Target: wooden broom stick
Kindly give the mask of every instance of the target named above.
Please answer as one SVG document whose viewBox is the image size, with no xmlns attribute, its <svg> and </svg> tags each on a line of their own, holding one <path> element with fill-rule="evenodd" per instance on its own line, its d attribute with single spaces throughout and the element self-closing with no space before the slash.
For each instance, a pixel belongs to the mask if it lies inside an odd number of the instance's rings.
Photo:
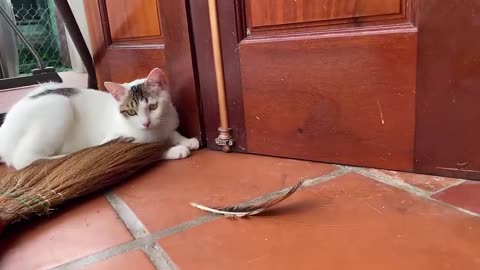
<svg viewBox="0 0 480 270">
<path fill-rule="evenodd" d="M 217 91 L 219 111 L 220 123 L 219 132 L 219 136 L 216 140 L 217 144 L 222 146 L 223 151 L 228 152 L 233 144 L 231 133 L 231 128 L 229 128 L 227 105 L 226 99 L 223 67 L 219 34 L 218 19 L 216 0 L 208 0 L 208 4 L 210 24 L 213 51 Z"/>
</svg>

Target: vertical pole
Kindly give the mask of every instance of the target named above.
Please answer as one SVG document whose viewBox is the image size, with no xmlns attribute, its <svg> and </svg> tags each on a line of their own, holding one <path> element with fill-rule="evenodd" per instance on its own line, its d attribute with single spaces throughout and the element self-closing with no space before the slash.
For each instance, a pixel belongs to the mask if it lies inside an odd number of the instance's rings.
<svg viewBox="0 0 480 270">
<path fill-rule="evenodd" d="M 219 136 L 216 140 L 217 145 L 221 145 L 224 152 L 229 152 L 233 142 L 231 135 L 231 128 L 229 128 L 227 108 L 225 90 L 223 67 L 219 34 L 218 19 L 217 11 L 216 0 L 208 0 L 209 17 L 210 21 L 210 25 L 212 40 L 213 51 L 215 71 L 217 90 L 219 111 L 220 123 L 219 132 Z"/>
<path fill-rule="evenodd" d="M 94 64 L 86 43 L 69 4 L 67 0 L 54 0 L 56 7 L 65 23 L 65 25 L 76 48 L 87 71 L 88 75 L 88 88 L 98 89 L 97 81 Z"/>
</svg>

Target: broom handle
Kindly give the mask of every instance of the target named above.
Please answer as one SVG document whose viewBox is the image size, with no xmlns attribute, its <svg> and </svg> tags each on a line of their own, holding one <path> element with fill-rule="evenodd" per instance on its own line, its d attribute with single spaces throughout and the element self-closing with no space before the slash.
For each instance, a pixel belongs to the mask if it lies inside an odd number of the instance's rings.
<svg viewBox="0 0 480 270">
<path fill-rule="evenodd" d="M 224 76 L 220 42 L 217 9 L 216 0 L 208 0 L 208 4 L 210 24 L 215 71 L 217 90 L 220 124 L 219 130 L 219 135 L 216 141 L 217 145 L 222 146 L 222 150 L 225 152 L 230 152 L 233 141 L 231 134 L 231 128 L 229 128 L 228 115 L 225 88 Z"/>
<path fill-rule="evenodd" d="M 208 0 L 209 15 L 212 41 L 214 62 L 216 81 L 217 87 L 218 101 L 220 117 L 220 128 L 227 129 L 229 125 L 228 121 L 226 100 L 223 67 L 221 52 L 219 35 L 218 18 L 216 6 L 216 0 Z"/>
</svg>

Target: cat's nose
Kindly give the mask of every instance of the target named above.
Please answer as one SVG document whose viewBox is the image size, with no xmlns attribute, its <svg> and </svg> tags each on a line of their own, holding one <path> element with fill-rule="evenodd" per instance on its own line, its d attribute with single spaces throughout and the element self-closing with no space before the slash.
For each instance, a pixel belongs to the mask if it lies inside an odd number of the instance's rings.
<svg viewBox="0 0 480 270">
<path fill-rule="evenodd" d="M 151 123 L 150 121 L 145 121 L 147 122 L 143 122 L 142 125 L 148 128 Z"/>
</svg>

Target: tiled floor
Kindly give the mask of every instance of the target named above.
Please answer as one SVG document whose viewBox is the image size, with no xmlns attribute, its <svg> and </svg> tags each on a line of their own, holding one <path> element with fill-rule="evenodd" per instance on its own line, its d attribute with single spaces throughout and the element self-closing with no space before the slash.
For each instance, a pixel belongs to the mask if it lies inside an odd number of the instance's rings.
<svg viewBox="0 0 480 270">
<path fill-rule="evenodd" d="M 0 269 L 30 270 L 45 269 L 209 269 L 389 269 L 429 270 L 454 269 L 471 270 L 480 268 L 480 183 L 460 180 L 323 164 L 242 154 L 231 154 L 202 150 L 185 160 L 166 162 L 105 194 L 85 199 L 60 211 L 55 216 L 5 231 L 0 242 Z M 228 219 L 208 215 L 190 206 L 191 201 L 214 206 L 228 205 L 264 198 L 272 193 L 293 185 L 300 179 L 307 179 L 306 187 L 264 215 L 243 219 Z"/>
</svg>

